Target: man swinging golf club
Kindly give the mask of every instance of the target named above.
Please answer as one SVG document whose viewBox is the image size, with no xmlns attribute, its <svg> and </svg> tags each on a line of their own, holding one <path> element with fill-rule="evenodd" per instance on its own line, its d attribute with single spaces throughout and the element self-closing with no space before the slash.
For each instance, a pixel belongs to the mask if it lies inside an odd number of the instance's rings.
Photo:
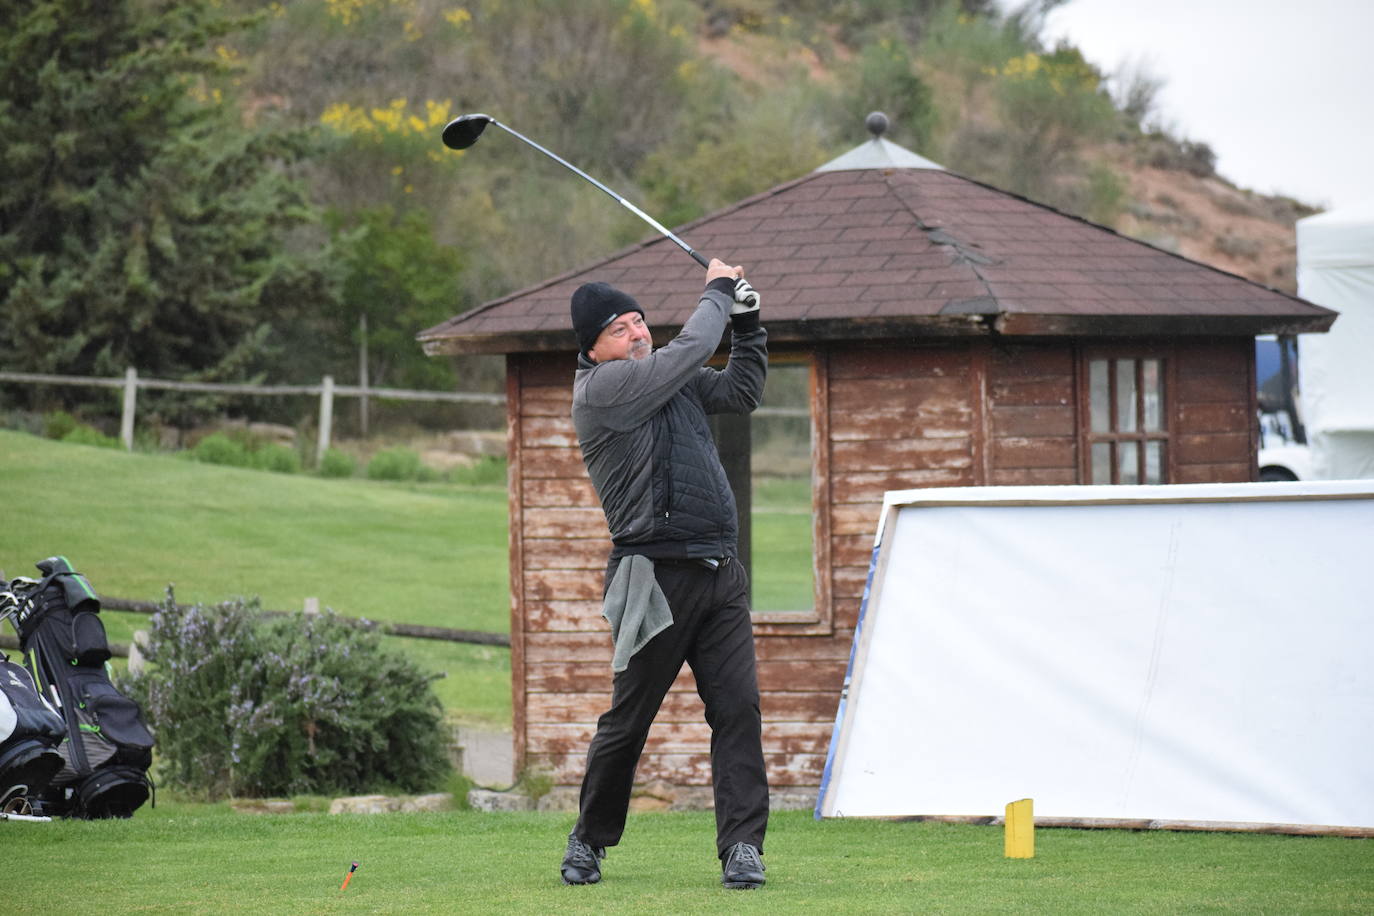
<svg viewBox="0 0 1374 916">
<path fill-rule="evenodd" d="M 707 424 L 707 414 L 751 411 L 759 405 L 767 370 L 766 331 L 760 326 L 759 297 L 737 268 L 712 258 L 697 309 L 670 343 L 654 351 L 643 309 L 629 295 L 604 283 L 583 284 L 571 297 L 571 318 L 580 348 L 571 410 L 586 468 L 601 501 L 613 543 L 606 571 L 605 613 L 613 635 L 613 696 L 590 744 L 577 822 L 569 837 L 560 875 L 567 885 L 599 882 L 606 847 L 617 845 L 624 831 L 635 771 L 650 727 L 684 660 L 691 666 L 710 727 L 717 849 L 725 888 L 753 889 L 765 884 L 761 855 L 768 816 L 768 789 L 761 743 L 761 724 L 747 575 L 737 560 L 737 508 Z M 706 367 L 729 321 L 732 328 L 730 355 L 724 370 Z"/>
</svg>

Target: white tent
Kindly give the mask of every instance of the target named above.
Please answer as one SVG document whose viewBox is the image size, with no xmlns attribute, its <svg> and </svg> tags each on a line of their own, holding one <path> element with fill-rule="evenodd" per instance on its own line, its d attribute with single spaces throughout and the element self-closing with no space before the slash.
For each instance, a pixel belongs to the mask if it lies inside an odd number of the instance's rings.
<svg viewBox="0 0 1374 916">
<path fill-rule="evenodd" d="M 1374 198 L 1362 203 L 1299 220 L 1296 225 L 1299 296 L 1309 301 L 1341 313 L 1329 333 L 1300 336 L 1301 410 L 1312 451 L 1314 476 L 1321 479 L 1374 478 Z"/>
</svg>

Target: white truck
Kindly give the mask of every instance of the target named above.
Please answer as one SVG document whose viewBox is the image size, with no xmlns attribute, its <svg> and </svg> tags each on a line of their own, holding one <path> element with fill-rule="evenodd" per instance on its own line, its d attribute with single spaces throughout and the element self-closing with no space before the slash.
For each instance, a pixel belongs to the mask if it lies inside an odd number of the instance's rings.
<svg viewBox="0 0 1374 916">
<path fill-rule="evenodd" d="M 1297 221 L 1298 294 L 1303 298 L 1341 313 L 1329 332 L 1294 338 L 1259 337 L 1255 343 L 1260 416 L 1259 480 L 1351 479 L 1374 478 L 1374 198 L 1370 201 Z"/>
</svg>

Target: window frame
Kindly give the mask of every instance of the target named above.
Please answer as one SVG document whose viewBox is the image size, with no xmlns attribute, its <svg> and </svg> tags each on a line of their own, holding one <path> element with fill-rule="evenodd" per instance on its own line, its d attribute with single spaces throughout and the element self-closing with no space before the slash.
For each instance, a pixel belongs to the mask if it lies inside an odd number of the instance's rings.
<svg viewBox="0 0 1374 916">
<path fill-rule="evenodd" d="M 1077 373 L 1079 428 L 1079 480 L 1085 484 L 1093 484 L 1093 446 L 1106 443 L 1111 445 L 1110 482 L 1101 485 L 1121 486 L 1118 447 L 1121 443 L 1135 443 L 1137 447 L 1136 464 L 1139 484 L 1145 484 L 1146 443 L 1161 442 L 1160 480 L 1155 483 L 1161 486 L 1176 480 L 1176 448 L 1173 438 L 1177 425 L 1175 406 L 1177 402 L 1177 361 L 1172 347 L 1163 344 L 1137 343 L 1108 345 L 1095 345 L 1080 348 Z M 1124 360 L 1134 360 L 1137 422 L 1135 431 L 1118 430 L 1117 363 Z M 1143 386 L 1144 362 L 1156 359 L 1160 365 L 1159 379 L 1164 389 L 1160 409 L 1161 429 L 1145 430 L 1143 420 L 1145 392 Z M 1110 432 L 1096 432 L 1093 428 L 1092 395 L 1092 364 L 1100 360 L 1107 360 Z"/>
<path fill-rule="evenodd" d="M 751 607 L 751 620 L 756 635 L 833 635 L 832 579 L 831 556 L 830 455 L 828 392 L 828 361 L 824 352 L 809 348 L 770 347 L 769 366 L 804 364 L 808 368 L 810 422 L 813 603 L 811 609 L 756 611 Z M 709 364 L 718 369 L 725 365 L 725 355 L 719 355 Z M 752 561 L 748 571 L 752 579 Z"/>
<path fill-rule="evenodd" d="M 791 350 L 780 349 L 770 351 L 770 365 L 802 365 L 807 366 L 809 381 L 810 447 L 813 603 L 810 609 L 753 611 L 752 619 L 756 633 L 794 635 L 829 634 L 833 631 L 831 597 L 829 482 L 829 441 L 826 361 L 823 354 L 811 349 Z"/>
</svg>

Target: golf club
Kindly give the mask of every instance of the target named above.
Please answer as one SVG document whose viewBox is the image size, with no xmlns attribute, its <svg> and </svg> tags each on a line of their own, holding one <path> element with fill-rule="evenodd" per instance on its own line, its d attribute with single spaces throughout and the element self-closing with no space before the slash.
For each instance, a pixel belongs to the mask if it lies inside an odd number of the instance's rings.
<svg viewBox="0 0 1374 916">
<path fill-rule="evenodd" d="M 443 129 L 442 138 L 445 145 L 456 150 L 464 150 L 474 145 L 488 124 L 493 124 L 559 163 L 598 188 L 650 225 L 663 236 L 676 244 L 691 256 L 703 267 L 709 266 L 709 261 L 665 227 L 608 187 L 542 146 L 486 114 L 475 113 L 463 115 L 449 122 Z"/>
</svg>

